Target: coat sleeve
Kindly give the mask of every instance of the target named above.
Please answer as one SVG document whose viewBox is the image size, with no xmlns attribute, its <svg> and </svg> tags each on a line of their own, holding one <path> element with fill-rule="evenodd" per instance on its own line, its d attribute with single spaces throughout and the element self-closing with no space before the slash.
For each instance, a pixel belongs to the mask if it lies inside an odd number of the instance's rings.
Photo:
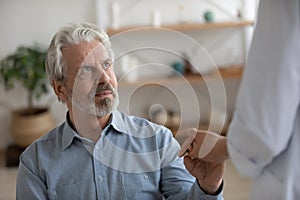
<svg viewBox="0 0 300 200">
<path fill-rule="evenodd" d="M 261 0 L 256 27 L 250 52 L 239 91 L 234 116 L 228 132 L 228 148 L 229 154 L 233 162 L 241 174 L 252 177 L 256 176 L 282 152 L 287 148 L 292 134 L 299 103 L 300 96 L 299 57 L 300 53 L 299 49 L 300 45 L 299 35 L 299 1 L 271 1 Z"/>
</svg>

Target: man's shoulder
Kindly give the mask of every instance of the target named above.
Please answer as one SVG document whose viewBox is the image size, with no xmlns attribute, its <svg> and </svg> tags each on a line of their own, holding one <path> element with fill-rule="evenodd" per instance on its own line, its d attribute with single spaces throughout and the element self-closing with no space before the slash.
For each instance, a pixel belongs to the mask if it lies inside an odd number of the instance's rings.
<svg viewBox="0 0 300 200">
<path fill-rule="evenodd" d="M 130 132 L 131 135 L 139 137 L 150 137 L 155 135 L 155 136 L 160 138 L 165 137 L 170 138 L 168 137 L 172 137 L 172 133 L 169 129 L 162 125 L 157 124 L 152 122 L 147 119 L 140 117 L 132 115 L 129 115 L 125 113 L 121 112 L 119 112 L 122 119 L 123 126 L 125 127 L 126 131 Z"/>
<path fill-rule="evenodd" d="M 61 144 L 62 136 L 65 123 L 63 123 L 54 128 L 43 136 L 38 139 L 28 146 L 24 152 L 22 153 L 26 155 L 27 154 L 31 155 L 33 154 L 40 153 L 48 151 L 52 151 L 53 149 L 57 148 L 57 146 Z"/>
<path fill-rule="evenodd" d="M 124 123 L 134 125 L 139 128 L 143 127 L 143 128 L 147 127 L 151 128 L 150 127 L 157 129 L 168 129 L 162 125 L 157 124 L 152 122 L 148 119 L 141 117 L 133 115 L 129 115 L 123 112 L 119 112 Z"/>
<path fill-rule="evenodd" d="M 58 139 L 62 137 L 63 133 L 64 125 L 65 127 L 65 122 L 61 124 L 54 128 L 46 134 L 40 138 L 35 141 L 36 143 L 51 144 L 53 145 L 54 144 L 53 141 Z"/>
</svg>

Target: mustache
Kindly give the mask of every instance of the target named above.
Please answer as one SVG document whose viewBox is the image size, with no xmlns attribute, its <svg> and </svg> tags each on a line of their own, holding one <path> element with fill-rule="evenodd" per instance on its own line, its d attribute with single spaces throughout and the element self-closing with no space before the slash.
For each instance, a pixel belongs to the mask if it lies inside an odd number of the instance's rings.
<svg viewBox="0 0 300 200">
<path fill-rule="evenodd" d="M 101 83 L 103 84 L 99 84 L 94 87 L 90 92 L 89 95 L 90 97 L 94 97 L 94 95 L 100 92 L 102 92 L 107 90 L 111 91 L 115 96 L 115 93 L 116 89 L 111 85 L 107 83 Z"/>
<path fill-rule="evenodd" d="M 95 93 L 98 93 L 104 91 L 109 90 L 113 92 L 114 88 L 109 84 L 100 84 L 99 86 L 98 84 L 95 90 Z"/>
</svg>

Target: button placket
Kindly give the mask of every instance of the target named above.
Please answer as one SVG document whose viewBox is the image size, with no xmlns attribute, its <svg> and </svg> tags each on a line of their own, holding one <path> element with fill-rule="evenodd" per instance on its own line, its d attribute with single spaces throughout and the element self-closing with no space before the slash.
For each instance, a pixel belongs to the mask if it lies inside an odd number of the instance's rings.
<svg viewBox="0 0 300 200">
<path fill-rule="evenodd" d="M 103 176 L 99 175 L 98 178 L 98 179 L 101 183 L 104 179 Z"/>
</svg>

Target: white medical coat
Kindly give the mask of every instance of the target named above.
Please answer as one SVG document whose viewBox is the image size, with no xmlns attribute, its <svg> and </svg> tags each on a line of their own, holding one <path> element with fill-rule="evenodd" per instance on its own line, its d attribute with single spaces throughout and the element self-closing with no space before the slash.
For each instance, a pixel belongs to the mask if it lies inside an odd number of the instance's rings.
<svg viewBox="0 0 300 200">
<path fill-rule="evenodd" d="M 261 0 L 260 4 L 255 32 L 254 32 L 252 44 L 237 99 L 234 117 L 228 132 L 228 150 L 232 161 L 241 174 L 252 177 L 254 181 L 251 194 L 251 199 L 260 200 L 285 200 L 300 199 L 300 110 L 299 108 L 300 96 L 300 5 L 299 0 Z"/>
</svg>

